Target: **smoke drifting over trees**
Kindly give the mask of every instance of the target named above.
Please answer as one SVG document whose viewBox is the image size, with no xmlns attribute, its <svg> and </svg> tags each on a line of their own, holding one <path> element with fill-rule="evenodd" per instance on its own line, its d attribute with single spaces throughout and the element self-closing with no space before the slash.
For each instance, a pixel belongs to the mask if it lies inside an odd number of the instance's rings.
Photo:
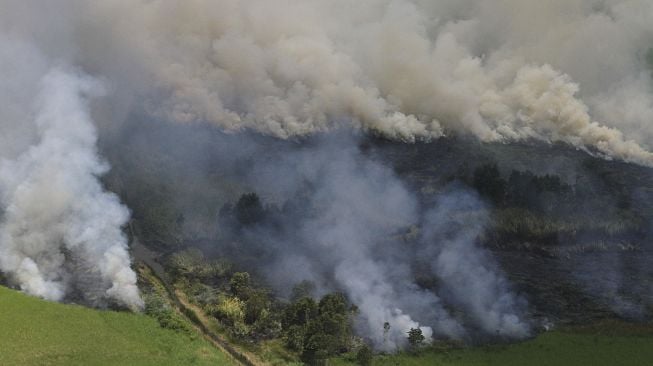
<svg viewBox="0 0 653 366">
<path fill-rule="evenodd" d="M 27 292 L 56 301 L 78 291 L 86 302 L 99 305 L 114 302 L 137 309 L 141 304 L 122 228 L 129 219 L 128 209 L 98 181 L 110 168 L 98 155 L 97 140 L 111 156 L 121 181 L 112 186 L 127 203 L 160 205 L 169 198 L 187 219 L 170 214 L 168 226 L 156 229 L 160 241 L 172 227 L 208 232 L 207 237 L 244 244 L 236 250 L 264 273 L 277 291 L 288 291 L 294 283 L 310 279 L 322 291 L 341 290 L 361 311 L 356 327 L 379 348 L 391 350 L 406 345 L 406 331 L 419 328 L 426 338 L 444 336 L 461 339 L 498 334 L 508 338 L 528 336 L 532 326 L 525 300 L 515 292 L 491 254 L 478 243 L 489 222 L 487 206 L 469 189 L 451 186 L 426 204 L 385 164 L 361 152 L 357 135 L 369 133 L 403 143 L 463 134 L 485 142 L 543 141 L 565 143 L 599 156 L 653 167 L 653 93 L 651 80 L 653 36 L 653 5 L 650 1 L 558 0 L 537 3 L 514 0 L 479 1 L 465 0 L 346 0 L 34 1 L 5 0 L 0 7 L 0 199 L 0 270 Z M 205 210 L 191 191 L 203 191 L 222 198 L 210 202 L 230 202 L 245 187 L 262 195 L 261 208 L 270 203 L 279 207 L 276 219 L 267 219 L 258 212 L 245 212 L 246 230 L 229 221 L 215 222 L 215 207 Z M 138 180 L 174 180 L 188 184 L 185 188 L 161 193 L 157 202 L 138 201 Z M 163 149 L 180 158 L 165 173 L 129 168 L 129 158 L 155 159 Z M 416 265 L 439 281 L 436 290 L 414 284 Z M 292 141 L 282 146 L 260 143 L 261 135 Z M 400 238 L 414 224 L 423 228 L 414 238 Z M 221 175 L 223 186 L 210 186 L 208 175 Z M 205 134 L 207 124 L 222 132 Z"/>
<path fill-rule="evenodd" d="M 651 4 L 647 1 L 562 0 L 536 4 L 514 0 L 480 1 L 410 1 L 406 0 L 360 1 L 236 1 L 111 1 L 91 2 L 70 0 L 56 3 L 8 1 L 2 15 L 2 29 L 9 35 L 28 38 L 56 58 L 62 58 L 109 79 L 122 96 L 140 96 L 152 114 L 177 121 L 210 121 L 228 130 L 250 129 L 283 138 L 315 133 L 343 126 L 361 128 L 401 140 L 429 139 L 452 133 L 471 134 L 484 141 L 509 141 L 529 139 L 560 141 L 616 158 L 647 165 L 653 164 L 650 142 L 653 132 L 648 122 L 653 114 L 650 83 L 652 34 Z"/>
</svg>

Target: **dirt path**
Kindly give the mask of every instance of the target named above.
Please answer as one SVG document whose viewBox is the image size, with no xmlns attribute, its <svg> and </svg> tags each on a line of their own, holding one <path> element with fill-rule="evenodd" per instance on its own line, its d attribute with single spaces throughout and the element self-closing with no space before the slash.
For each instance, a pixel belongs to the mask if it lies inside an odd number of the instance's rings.
<svg viewBox="0 0 653 366">
<path fill-rule="evenodd" d="M 221 336 L 210 329 L 210 323 L 211 321 L 201 309 L 195 305 L 189 302 L 184 293 L 179 290 L 175 290 L 175 295 L 183 308 L 187 317 L 191 318 L 191 321 L 201 329 L 202 333 L 209 337 L 212 341 L 230 354 L 243 364 L 250 366 L 265 366 L 267 364 L 259 359 L 256 355 L 241 349 L 237 349 Z"/>
<path fill-rule="evenodd" d="M 252 353 L 236 348 L 225 339 L 210 329 L 210 320 L 203 311 L 196 306 L 190 303 L 185 295 L 181 291 L 174 289 L 170 283 L 160 277 L 160 274 L 156 271 L 145 261 L 141 260 L 141 264 L 149 273 L 149 280 L 157 282 L 160 286 L 164 288 L 172 305 L 179 314 L 188 320 L 199 333 L 212 344 L 221 351 L 232 358 L 236 363 L 246 366 L 266 366 L 266 363 L 261 361 Z"/>
</svg>

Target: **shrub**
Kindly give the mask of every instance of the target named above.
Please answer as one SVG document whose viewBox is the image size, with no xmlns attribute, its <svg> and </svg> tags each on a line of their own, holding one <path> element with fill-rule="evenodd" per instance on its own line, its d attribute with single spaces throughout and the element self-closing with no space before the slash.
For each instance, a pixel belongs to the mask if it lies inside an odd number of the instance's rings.
<svg viewBox="0 0 653 366">
<path fill-rule="evenodd" d="M 372 363 L 373 357 L 373 353 L 370 347 L 366 345 L 363 345 L 358 351 L 356 355 L 356 360 L 359 365 L 364 366 L 370 366 Z"/>
<path fill-rule="evenodd" d="M 217 306 L 214 311 L 216 317 L 224 321 L 230 325 L 235 325 L 239 323 L 244 323 L 244 309 L 245 305 L 243 301 L 239 299 L 234 297 L 220 296 L 219 302 Z"/>
</svg>

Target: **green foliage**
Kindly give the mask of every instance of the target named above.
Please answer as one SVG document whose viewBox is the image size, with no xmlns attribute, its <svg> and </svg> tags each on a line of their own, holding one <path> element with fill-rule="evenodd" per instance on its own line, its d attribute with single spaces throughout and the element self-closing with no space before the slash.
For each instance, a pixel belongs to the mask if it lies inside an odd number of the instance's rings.
<svg viewBox="0 0 653 366">
<path fill-rule="evenodd" d="M 613 323 L 587 329 L 569 329 L 546 332 L 534 339 L 514 344 L 440 349 L 425 347 L 419 352 L 403 352 L 391 355 L 379 355 L 374 357 L 373 365 L 380 366 L 402 365 L 411 366 L 428 366 L 432 365 L 453 366 L 521 366 L 525 365 L 534 366 L 566 365 L 583 366 L 611 366 L 615 365 L 648 366 L 653 358 L 653 328 L 649 325 L 625 325 L 617 328 Z M 353 365 L 357 363 L 354 355 L 330 360 L 329 365 L 336 366 Z"/>
<path fill-rule="evenodd" d="M 314 283 L 310 281 L 305 280 L 305 281 L 300 282 L 293 287 L 291 295 L 291 300 L 296 301 L 304 297 L 312 297 L 316 287 Z"/>
<path fill-rule="evenodd" d="M 154 292 L 143 294 L 145 305 L 144 313 L 158 320 L 161 327 L 183 333 L 192 337 L 196 336 L 191 326 L 172 308 L 169 305 L 160 295 Z"/>
<path fill-rule="evenodd" d="M 292 350 L 301 351 L 303 362 L 310 364 L 316 364 L 334 355 L 348 350 L 351 343 L 351 329 L 350 318 L 351 314 L 348 309 L 347 301 L 341 293 L 326 294 L 317 304 L 312 298 L 306 297 L 301 298 L 290 304 L 286 309 L 284 320 L 284 325 L 286 345 Z"/>
<path fill-rule="evenodd" d="M 423 335 L 422 330 L 419 328 L 412 328 L 407 332 L 408 334 L 408 341 L 411 347 L 417 347 L 421 345 L 425 339 Z"/>
<path fill-rule="evenodd" d="M 304 341 L 306 334 L 305 327 L 298 325 L 292 325 L 286 330 L 285 339 L 285 345 L 291 350 L 301 352 L 304 348 Z"/>
<path fill-rule="evenodd" d="M 215 309 L 214 316 L 220 319 L 230 325 L 244 324 L 245 314 L 245 303 L 241 300 L 235 297 L 232 297 L 221 295 L 218 304 Z"/>
<path fill-rule="evenodd" d="M 294 325 L 305 326 L 309 324 L 309 322 L 316 318 L 318 313 L 318 308 L 316 302 L 311 298 L 305 297 L 296 301 L 289 305 L 285 312 L 284 321 L 284 327 L 288 328 Z"/>
<path fill-rule="evenodd" d="M 168 269 L 174 277 L 181 277 L 194 278 L 202 280 L 224 277 L 231 271 L 231 265 L 224 261 L 207 261 L 201 251 L 195 248 L 191 248 L 176 253 L 170 256 L 167 262 Z"/>
<path fill-rule="evenodd" d="M 372 351 L 370 347 L 366 345 L 363 345 L 358 351 L 356 354 L 356 362 L 361 366 L 370 366 L 372 365 L 373 357 L 374 356 Z"/>
<path fill-rule="evenodd" d="M 232 294 L 241 298 L 245 298 L 247 297 L 250 284 L 250 277 L 249 273 L 245 272 L 237 272 L 233 274 L 229 283 L 230 286 L 230 290 Z"/>
<path fill-rule="evenodd" d="M 262 317 L 269 307 L 270 303 L 269 299 L 267 295 L 264 291 L 260 290 L 250 290 L 247 296 L 247 300 L 245 304 L 245 323 L 250 325 L 255 323 Z"/>
<path fill-rule="evenodd" d="M 347 301 L 342 293 L 333 293 L 325 295 L 320 301 L 319 304 L 319 310 L 320 314 L 346 315 L 347 309 Z"/>
<path fill-rule="evenodd" d="M 499 233 L 509 234 L 514 238 L 535 241 L 545 239 L 550 243 L 554 243 L 559 234 L 567 234 L 572 235 L 582 230 L 591 231 L 612 235 L 638 230 L 642 224 L 641 219 L 627 212 L 621 213 L 616 216 L 604 218 L 583 215 L 558 217 L 550 215 L 538 214 L 528 210 L 515 208 L 509 208 L 495 211 L 493 218 L 494 228 Z"/>
<path fill-rule="evenodd" d="M 302 361 L 310 365 L 322 363 L 331 356 L 336 354 L 337 348 L 337 341 L 333 335 L 322 333 L 316 333 L 309 336 L 305 341 L 304 348 L 301 357 Z"/>
<path fill-rule="evenodd" d="M 280 335 L 282 329 L 280 320 L 279 320 L 278 316 L 266 308 L 259 313 L 258 317 L 252 326 L 255 333 L 258 337 L 270 339 L 277 337 Z"/>
</svg>

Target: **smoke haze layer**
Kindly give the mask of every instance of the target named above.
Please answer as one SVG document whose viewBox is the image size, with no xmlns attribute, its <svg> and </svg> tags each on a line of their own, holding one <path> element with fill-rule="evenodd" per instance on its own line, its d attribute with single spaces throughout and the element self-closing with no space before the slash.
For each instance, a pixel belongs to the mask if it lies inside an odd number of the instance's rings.
<svg viewBox="0 0 653 366">
<path fill-rule="evenodd" d="M 6 32 L 28 35 L 56 57 L 61 57 L 107 78 L 126 95 L 140 96 L 152 114 L 179 122 L 210 121 L 228 130 L 249 129 L 284 138 L 311 134 L 343 126 L 353 126 L 406 142 L 456 133 L 471 134 L 484 141 L 510 141 L 532 139 L 563 142 L 607 156 L 652 166 L 651 148 L 653 107 L 650 75 L 653 40 L 653 9 L 649 1 L 559 0 L 538 4 L 514 0 L 466 1 L 375 0 L 357 1 L 294 0 L 142 1 L 113 0 L 98 2 L 68 0 L 59 3 L 8 1 L 1 25 Z M 116 98 L 116 103 L 129 103 L 130 98 Z"/>
</svg>

